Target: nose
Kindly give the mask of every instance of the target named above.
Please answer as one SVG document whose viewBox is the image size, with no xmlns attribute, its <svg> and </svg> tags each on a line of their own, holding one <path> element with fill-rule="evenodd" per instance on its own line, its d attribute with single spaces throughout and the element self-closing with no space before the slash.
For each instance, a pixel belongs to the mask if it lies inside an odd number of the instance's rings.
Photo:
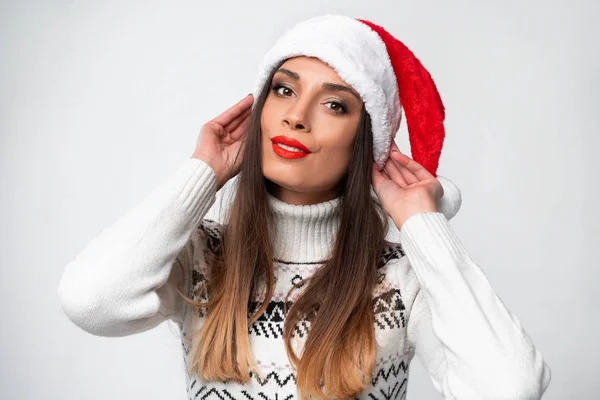
<svg viewBox="0 0 600 400">
<path fill-rule="evenodd" d="M 291 129 L 295 130 L 310 131 L 310 125 L 308 116 L 309 106 L 307 103 L 300 100 L 291 105 L 283 117 L 283 124 L 288 126 Z"/>
</svg>

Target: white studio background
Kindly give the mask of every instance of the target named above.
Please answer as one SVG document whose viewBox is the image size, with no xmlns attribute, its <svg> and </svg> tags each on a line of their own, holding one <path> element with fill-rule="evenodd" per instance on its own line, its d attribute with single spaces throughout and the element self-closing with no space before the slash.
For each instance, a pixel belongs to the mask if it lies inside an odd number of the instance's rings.
<svg viewBox="0 0 600 400">
<path fill-rule="evenodd" d="M 259 61 L 278 36 L 298 21 L 322 13 L 339 13 L 367 19 L 385 27 L 414 51 L 435 79 L 447 109 L 446 138 L 438 172 L 454 181 L 462 190 L 463 207 L 451 222 L 474 260 L 480 265 L 505 303 L 517 315 L 552 368 L 552 382 L 543 399 L 595 399 L 600 388 L 596 375 L 600 367 L 599 326 L 593 293 L 598 290 L 600 220 L 597 213 L 600 181 L 599 138 L 600 4 L 596 1 L 537 0 L 531 1 L 358 1 L 328 2 L 303 0 L 294 2 L 268 1 L 186 1 L 139 2 L 3 1 L 0 7 L 0 184 L 2 188 L 0 310 L 4 316 L 1 330 L 0 399 L 185 399 L 183 353 L 174 325 L 164 324 L 150 331 L 124 338 L 102 338 L 85 333 L 65 318 L 55 292 L 64 267 L 94 237 L 137 203 L 185 159 L 191 155 L 200 126 L 251 91 Z M 417 358 L 411 365 L 408 399 L 439 399 Z M 409 150 L 405 124 L 396 139 L 399 147 Z"/>
</svg>

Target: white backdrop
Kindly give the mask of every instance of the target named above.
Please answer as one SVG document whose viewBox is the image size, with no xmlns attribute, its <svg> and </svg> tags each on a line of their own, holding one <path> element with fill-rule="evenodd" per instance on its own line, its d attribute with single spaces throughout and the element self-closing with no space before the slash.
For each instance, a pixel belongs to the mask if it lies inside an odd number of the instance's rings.
<svg viewBox="0 0 600 400">
<path fill-rule="evenodd" d="M 141 200 L 185 158 L 191 155 L 200 126 L 251 91 L 259 60 L 279 35 L 298 21 L 321 13 L 341 13 L 370 20 L 383 26 L 411 48 L 434 77 L 447 109 L 446 138 L 438 172 L 454 181 L 463 192 L 463 208 L 451 222 L 473 259 L 483 268 L 500 297 L 519 318 L 552 368 L 552 381 L 544 399 L 595 399 L 600 386 L 597 379 L 600 329 L 593 295 L 598 289 L 599 245 L 598 189 L 600 162 L 594 152 L 599 148 L 600 64 L 600 4 L 596 1 L 380 1 L 266 1 L 222 1 L 204 5 L 199 1 L 132 2 L 2 1 L 0 8 L 0 184 L 2 188 L 0 309 L 2 313 L 0 375 L 0 397 L 8 399 L 185 399 L 185 388 L 182 352 L 175 326 L 164 324 L 148 332 L 124 338 L 101 338 L 85 333 L 65 318 L 55 292 L 64 268 L 93 237 Z M 417 358 L 411 365 L 408 399 L 439 399 Z M 404 125 L 396 141 L 402 149 L 409 149 Z"/>
</svg>

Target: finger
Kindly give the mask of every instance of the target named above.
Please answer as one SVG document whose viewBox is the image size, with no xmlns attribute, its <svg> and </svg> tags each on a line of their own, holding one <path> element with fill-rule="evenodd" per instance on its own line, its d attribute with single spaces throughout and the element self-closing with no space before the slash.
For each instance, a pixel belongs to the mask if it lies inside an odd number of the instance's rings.
<svg viewBox="0 0 600 400">
<path fill-rule="evenodd" d="M 253 95 L 248 95 L 237 103 L 225 111 L 212 120 L 225 127 L 228 125 L 237 117 L 253 104 Z"/>
<path fill-rule="evenodd" d="M 252 109 L 248 107 L 248 109 L 238 116 L 227 126 L 223 128 L 224 134 L 225 135 L 221 135 L 224 143 L 229 144 L 234 142 L 238 140 L 245 128 L 241 130 L 239 129 L 240 125 L 247 121 L 252 113 Z"/>
<path fill-rule="evenodd" d="M 237 142 L 243 135 L 244 137 L 247 130 L 251 120 L 252 119 L 248 116 L 235 130 L 230 133 L 230 138 L 231 136 L 232 141 Z"/>
<path fill-rule="evenodd" d="M 382 175 L 385 179 L 386 180 L 392 180 L 388 173 L 387 172 L 384 166 L 384 169 L 383 169 L 380 171 Z"/>
<path fill-rule="evenodd" d="M 406 179 L 401 173 L 400 169 L 392 159 L 388 158 L 385 163 L 384 168 L 390 178 L 397 183 L 400 187 L 404 188 L 408 186 L 410 182 L 407 183 Z"/>
<path fill-rule="evenodd" d="M 400 172 L 404 178 L 407 184 L 410 185 L 414 183 L 419 181 L 419 179 L 407 169 L 402 166 L 395 158 L 391 156 L 396 152 L 402 153 L 397 145 L 393 139 L 391 143 L 390 153 L 390 157 L 395 165 L 397 166 Z"/>
<path fill-rule="evenodd" d="M 392 152 L 389 159 L 390 164 L 394 166 L 398 169 L 399 173 L 403 178 L 407 185 L 411 185 L 419 181 L 419 180 L 413 173 L 400 163 L 394 159 L 391 155 L 396 153 Z"/>
<path fill-rule="evenodd" d="M 252 110 L 253 109 L 249 108 L 248 108 L 241 114 L 232 121 L 229 125 L 224 128 L 230 132 L 234 132 L 236 128 L 247 119 L 250 114 L 251 116 Z"/>
<path fill-rule="evenodd" d="M 423 166 L 415 161 L 405 154 L 398 152 L 393 152 L 391 156 L 409 171 L 417 178 L 420 180 L 424 180 L 434 178 Z"/>
</svg>

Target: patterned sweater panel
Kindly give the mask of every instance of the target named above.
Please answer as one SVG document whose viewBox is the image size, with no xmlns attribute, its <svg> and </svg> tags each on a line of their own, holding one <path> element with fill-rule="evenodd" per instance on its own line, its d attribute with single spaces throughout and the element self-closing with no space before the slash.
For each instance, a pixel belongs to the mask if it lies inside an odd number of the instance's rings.
<svg viewBox="0 0 600 400">
<path fill-rule="evenodd" d="M 251 373 L 251 379 L 249 383 L 227 382 L 207 382 L 187 374 L 187 391 L 189 399 L 220 399 L 224 398 L 269 399 L 296 399 L 296 371 L 289 361 L 283 342 L 283 328 L 285 320 L 283 309 L 286 293 L 297 283 L 311 276 L 323 264 L 317 263 L 296 264 L 285 260 L 275 260 L 275 292 L 265 311 L 248 329 L 252 352 L 262 373 Z M 376 364 L 371 377 L 371 383 L 356 399 L 403 399 L 406 395 L 409 365 L 414 355 L 406 339 L 407 319 L 418 288 L 418 282 L 410 268 L 400 244 L 387 241 L 377 264 L 378 280 L 373 296 L 376 344 Z M 206 285 L 209 275 L 208 267 L 209 253 L 215 251 L 220 242 L 220 223 L 204 218 L 192 239 L 194 243 L 193 268 L 190 272 L 190 298 L 200 301 L 208 300 Z M 184 361 L 188 361 L 194 334 L 202 325 L 206 316 L 203 308 L 194 310 L 188 305 L 184 325 L 181 330 Z M 311 323 L 305 320 L 295 328 L 292 342 L 295 349 L 300 350 L 305 342 Z M 287 304 L 288 311 L 293 301 L 303 290 L 301 285 L 298 291 L 292 291 Z M 257 301 L 250 302 L 251 308 L 256 308 L 261 304 Z M 193 311 L 199 317 L 192 321 Z"/>
</svg>

